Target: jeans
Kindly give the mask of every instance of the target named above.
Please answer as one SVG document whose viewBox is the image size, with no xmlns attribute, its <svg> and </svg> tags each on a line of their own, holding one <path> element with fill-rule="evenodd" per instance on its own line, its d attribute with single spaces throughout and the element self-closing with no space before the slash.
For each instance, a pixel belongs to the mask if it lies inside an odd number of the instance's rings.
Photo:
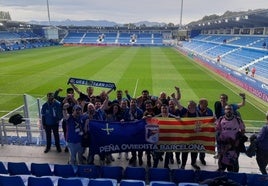
<svg viewBox="0 0 268 186">
<path fill-rule="evenodd" d="M 80 164 L 81 164 L 83 159 L 82 157 L 83 151 L 83 147 L 82 149 L 81 143 L 68 143 L 68 145 L 67 145 L 69 149 L 69 162 L 71 165 Z"/>
</svg>

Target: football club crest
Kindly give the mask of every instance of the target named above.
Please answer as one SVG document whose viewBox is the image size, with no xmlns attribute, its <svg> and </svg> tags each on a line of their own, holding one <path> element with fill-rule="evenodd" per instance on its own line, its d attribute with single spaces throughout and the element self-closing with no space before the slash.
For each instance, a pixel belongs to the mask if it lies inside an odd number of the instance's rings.
<svg viewBox="0 0 268 186">
<path fill-rule="evenodd" d="M 145 128 L 145 134 L 146 134 L 145 138 L 147 142 L 152 143 L 158 143 L 159 139 L 159 127 L 158 125 L 148 124 L 150 125 L 146 125 Z"/>
</svg>

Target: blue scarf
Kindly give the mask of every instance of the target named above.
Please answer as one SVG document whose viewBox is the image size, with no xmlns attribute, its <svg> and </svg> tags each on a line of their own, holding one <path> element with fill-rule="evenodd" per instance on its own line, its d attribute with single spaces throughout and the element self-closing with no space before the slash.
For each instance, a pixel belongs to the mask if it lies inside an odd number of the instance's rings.
<svg viewBox="0 0 268 186">
<path fill-rule="evenodd" d="M 71 77 L 71 79 L 70 77 L 67 84 L 71 83 L 75 84 L 84 85 L 98 87 L 110 88 L 116 90 L 116 86 L 115 84 L 110 82 L 106 82 L 98 81 L 90 80 L 75 78 Z"/>
</svg>

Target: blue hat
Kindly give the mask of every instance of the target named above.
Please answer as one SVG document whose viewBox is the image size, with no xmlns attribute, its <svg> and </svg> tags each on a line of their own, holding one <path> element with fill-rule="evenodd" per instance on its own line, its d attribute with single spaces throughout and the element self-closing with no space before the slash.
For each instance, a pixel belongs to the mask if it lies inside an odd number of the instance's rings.
<svg viewBox="0 0 268 186">
<path fill-rule="evenodd" d="M 73 110 L 82 110 L 82 107 L 79 105 L 74 105 Z"/>
</svg>

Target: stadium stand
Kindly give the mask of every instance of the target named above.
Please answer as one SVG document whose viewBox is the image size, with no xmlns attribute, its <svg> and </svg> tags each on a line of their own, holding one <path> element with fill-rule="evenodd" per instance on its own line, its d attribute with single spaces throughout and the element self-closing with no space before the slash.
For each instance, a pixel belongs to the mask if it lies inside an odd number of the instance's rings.
<svg viewBox="0 0 268 186">
<path fill-rule="evenodd" d="M 264 36 L 239 36 L 241 37 L 233 36 L 226 36 L 224 37 L 220 35 L 201 35 L 193 38 L 188 42 L 183 42 L 183 47 L 192 52 L 210 59 L 216 61 L 217 56 L 221 56 L 221 64 L 224 64 L 238 71 L 244 70 L 247 67 L 251 68 L 255 67 L 258 71 L 258 76 L 268 79 L 268 65 L 267 67 L 268 50 L 262 48 L 262 42 L 258 42 L 264 40 Z M 259 43 L 259 47 L 252 47 L 256 45 L 256 43 Z M 226 42 L 222 41 L 226 40 Z"/>
<path fill-rule="evenodd" d="M 61 43 L 64 44 L 108 44 L 113 45 L 117 44 L 126 45 L 132 44 L 139 45 L 146 45 L 150 46 L 157 45 L 163 45 L 163 38 L 161 33 L 155 33 L 157 34 L 149 33 L 141 33 L 137 31 L 127 32 L 120 32 L 116 31 L 114 32 L 110 32 L 104 31 L 106 32 L 81 32 L 79 33 L 75 32 L 70 32 L 62 39 Z"/>
</svg>

